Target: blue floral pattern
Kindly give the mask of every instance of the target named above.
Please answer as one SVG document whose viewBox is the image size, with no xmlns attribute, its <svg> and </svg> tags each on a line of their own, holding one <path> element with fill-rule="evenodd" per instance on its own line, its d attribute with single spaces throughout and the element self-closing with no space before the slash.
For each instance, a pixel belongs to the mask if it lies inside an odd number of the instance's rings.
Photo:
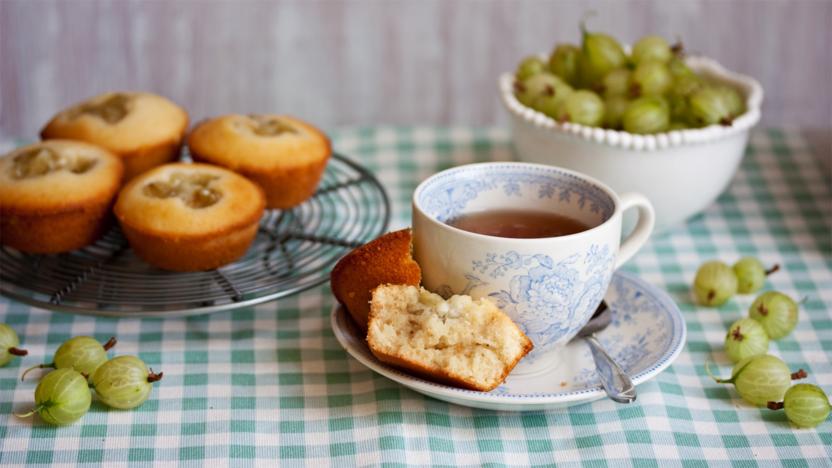
<svg viewBox="0 0 832 468">
<path fill-rule="evenodd" d="M 546 254 L 521 254 L 515 251 L 503 253 L 488 253 L 483 259 L 472 261 L 472 272 L 465 275 L 468 280 L 464 293 L 469 292 L 479 286 L 488 284 L 488 278 L 495 279 L 511 275 L 507 288 L 489 294 L 497 304 L 517 321 L 535 345 L 536 350 L 543 350 L 554 344 L 570 338 L 584 325 L 603 296 L 610 281 L 614 256 L 609 246 L 592 245 L 585 254 L 575 254 L 556 262 Z M 447 292 L 451 290 L 446 284 L 439 289 Z"/>
<path fill-rule="evenodd" d="M 558 171 L 554 168 L 526 168 L 510 170 L 500 167 L 488 169 L 474 167 L 457 169 L 438 177 L 421 191 L 417 201 L 429 215 L 443 222 L 450 220 L 462 213 L 470 202 L 474 200 L 483 192 L 501 190 L 507 197 L 534 197 L 538 199 L 546 198 L 568 203 L 573 203 L 582 210 L 587 209 L 592 213 L 599 215 L 602 220 L 608 219 L 614 213 L 614 203 L 603 190 L 571 174 Z"/>
<path fill-rule="evenodd" d="M 672 339 L 673 328 L 667 323 L 668 319 L 664 305 L 654 297 L 646 294 L 631 281 L 612 281 L 613 299 L 608 298 L 613 314 L 609 329 L 600 333 L 599 340 L 607 351 L 623 369 L 638 369 L 639 364 L 653 360 L 667 347 Z M 583 367 L 573 378 L 574 385 L 581 386 L 599 385 L 599 381 L 594 367 Z M 583 359 L 592 364 L 591 352 L 587 346 Z M 635 333 L 625 333 L 637 327 L 637 323 L 644 327 Z M 616 333 L 610 333 L 614 328 Z"/>
</svg>

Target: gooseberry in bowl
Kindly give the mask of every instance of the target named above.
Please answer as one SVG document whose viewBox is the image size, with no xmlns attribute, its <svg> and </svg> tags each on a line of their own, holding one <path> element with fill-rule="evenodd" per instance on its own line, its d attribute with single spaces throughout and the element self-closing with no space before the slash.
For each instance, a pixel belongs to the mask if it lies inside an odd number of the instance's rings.
<svg viewBox="0 0 832 468">
<path fill-rule="evenodd" d="M 607 36 L 584 32 L 582 44 L 556 46 L 551 54 L 542 54 L 538 57 L 549 64 L 547 73 L 558 77 L 576 92 L 593 92 L 604 102 L 604 116 L 583 122 L 563 119 L 563 113 L 557 111 L 567 100 L 548 100 L 545 113 L 521 101 L 515 93 L 516 78 L 513 72 L 503 74 L 498 81 L 501 99 L 509 114 L 514 147 L 518 160 L 566 167 L 600 179 L 620 193 L 634 191 L 647 195 L 656 210 L 656 232 L 671 230 L 706 208 L 727 188 L 742 160 L 751 129 L 760 120 L 764 89 L 752 78 L 726 69 L 716 61 L 703 56 L 680 56 L 677 48 L 651 36 L 638 42 L 638 48 L 619 47 Z M 628 118 L 624 100 L 633 108 Z M 627 213 L 624 225 L 634 223 Z"/>
</svg>

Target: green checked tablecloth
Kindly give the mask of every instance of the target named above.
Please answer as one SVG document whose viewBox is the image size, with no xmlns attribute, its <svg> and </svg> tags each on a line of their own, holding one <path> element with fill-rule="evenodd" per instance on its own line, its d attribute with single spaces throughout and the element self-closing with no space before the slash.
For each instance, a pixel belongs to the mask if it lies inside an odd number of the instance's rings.
<svg viewBox="0 0 832 468">
<path fill-rule="evenodd" d="M 689 332 L 685 350 L 667 371 L 639 387 L 639 402 L 626 407 L 606 400 L 551 412 L 501 413 L 456 406 L 424 397 L 366 369 L 341 349 L 328 326 L 333 301 L 326 284 L 284 300 L 237 311 L 186 319 L 99 319 L 47 312 L 0 298 L 0 319 L 16 328 L 31 355 L 0 369 L 0 465 L 101 463 L 107 466 L 163 464 L 226 465 L 390 465 L 524 466 L 531 465 L 590 466 L 830 466 L 832 455 L 832 420 L 814 429 L 790 428 L 782 413 L 748 407 L 730 387 L 713 383 L 705 374 L 704 362 L 727 363 L 721 347 L 727 326 L 745 313 L 753 297 L 740 296 L 718 309 L 699 308 L 691 303 L 687 291 L 699 264 L 714 257 L 731 262 L 743 255 L 756 255 L 767 264 L 779 263 L 784 270 L 770 278 L 769 287 L 805 299 L 797 329 L 771 346 L 792 368 L 804 367 L 811 381 L 832 392 L 832 196 L 829 175 L 797 131 L 763 130 L 753 133 L 747 156 L 729 191 L 700 216 L 672 232 L 654 238 L 625 268 L 669 292 L 682 308 Z M 59 344 L 74 335 L 118 336 L 118 354 L 136 354 L 166 375 L 143 406 L 133 411 L 109 410 L 97 403 L 80 422 L 58 429 L 10 415 L 30 408 L 35 382 L 18 380 L 23 367 L 47 361 Z M 509 135 L 502 129 L 381 128 L 334 132 L 335 148 L 373 169 L 388 190 L 394 205 L 393 228 L 410 224 L 410 195 L 418 182 L 437 171 L 459 164 L 512 158 Z"/>
</svg>

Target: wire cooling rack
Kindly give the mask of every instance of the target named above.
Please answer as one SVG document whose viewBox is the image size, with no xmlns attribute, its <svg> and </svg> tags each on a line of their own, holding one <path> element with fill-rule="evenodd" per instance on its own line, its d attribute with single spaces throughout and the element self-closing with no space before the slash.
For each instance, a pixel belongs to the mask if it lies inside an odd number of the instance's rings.
<svg viewBox="0 0 832 468">
<path fill-rule="evenodd" d="M 270 210 L 262 217 L 256 239 L 242 259 L 215 270 L 189 273 L 174 273 L 156 269 L 136 257 L 117 226 L 94 244 L 80 250 L 58 255 L 31 255 L 6 247 L 0 248 L 0 292 L 9 297 L 38 307 L 81 314 L 121 317 L 165 317 L 195 315 L 235 309 L 285 297 L 325 282 L 332 265 L 347 251 L 376 237 L 386 230 L 390 219 L 390 203 L 384 188 L 367 169 L 339 154 L 333 154 L 316 194 L 304 203 L 289 210 Z"/>
</svg>

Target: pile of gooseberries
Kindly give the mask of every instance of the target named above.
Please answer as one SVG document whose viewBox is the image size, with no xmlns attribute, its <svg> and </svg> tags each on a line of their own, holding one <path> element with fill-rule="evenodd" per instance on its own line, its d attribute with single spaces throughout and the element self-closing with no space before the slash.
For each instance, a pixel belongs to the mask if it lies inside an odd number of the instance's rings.
<svg viewBox="0 0 832 468">
<path fill-rule="evenodd" d="M 32 369 L 53 368 L 38 383 L 34 394 L 35 405 L 32 410 L 17 416 L 25 418 L 37 413 L 43 421 L 55 425 L 65 425 L 73 423 L 85 415 L 91 405 L 93 389 L 100 401 L 111 408 L 130 409 L 138 407 L 148 399 L 154 382 L 161 380 L 163 374 L 150 371 L 142 360 L 134 356 L 119 356 L 108 360 L 107 351 L 117 343 L 114 337 L 103 344 L 91 337 L 80 336 L 69 339 L 57 349 L 52 362 L 31 367 L 22 374 L 21 381 Z M 0 323 L 0 347 L 8 354 L 22 355 L 14 352 L 19 343 L 16 333 L 8 326 Z"/>
<path fill-rule="evenodd" d="M 806 372 L 801 369 L 793 373 L 781 359 L 768 354 L 770 340 L 778 340 L 790 334 L 796 326 L 798 318 L 798 304 L 787 295 L 773 290 L 759 295 L 750 306 L 747 317 L 735 321 L 729 328 L 725 338 L 724 352 L 735 365 L 730 378 L 718 378 L 713 375 L 706 363 L 706 372 L 718 383 L 733 384 L 741 397 L 753 405 L 774 410 L 784 409 L 787 419 L 799 427 L 814 427 L 826 420 L 832 407 L 826 395 L 820 387 L 810 384 L 798 384 L 791 387 L 791 381 L 807 377 Z M 697 272 L 693 287 L 694 293 L 700 304 L 711 306 L 721 305 L 737 292 L 744 294 L 755 292 L 762 288 L 768 275 L 778 270 L 778 265 L 766 270 L 758 259 L 745 257 L 730 267 L 725 263 L 715 260 L 704 263 Z"/>
<path fill-rule="evenodd" d="M 638 134 L 652 134 L 688 128 L 698 128 L 716 124 L 729 126 L 734 119 L 745 112 L 744 100 L 737 89 L 695 73 L 685 63 L 681 43 L 671 46 L 664 38 L 652 35 L 644 37 L 634 44 L 629 56 L 617 40 L 607 34 L 590 32 L 581 23 L 582 41 L 580 46 L 569 44 L 557 44 L 547 60 L 536 56 L 529 56 L 520 62 L 515 72 L 514 94 L 521 103 L 558 121 L 625 131 Z"/>
</svg>

